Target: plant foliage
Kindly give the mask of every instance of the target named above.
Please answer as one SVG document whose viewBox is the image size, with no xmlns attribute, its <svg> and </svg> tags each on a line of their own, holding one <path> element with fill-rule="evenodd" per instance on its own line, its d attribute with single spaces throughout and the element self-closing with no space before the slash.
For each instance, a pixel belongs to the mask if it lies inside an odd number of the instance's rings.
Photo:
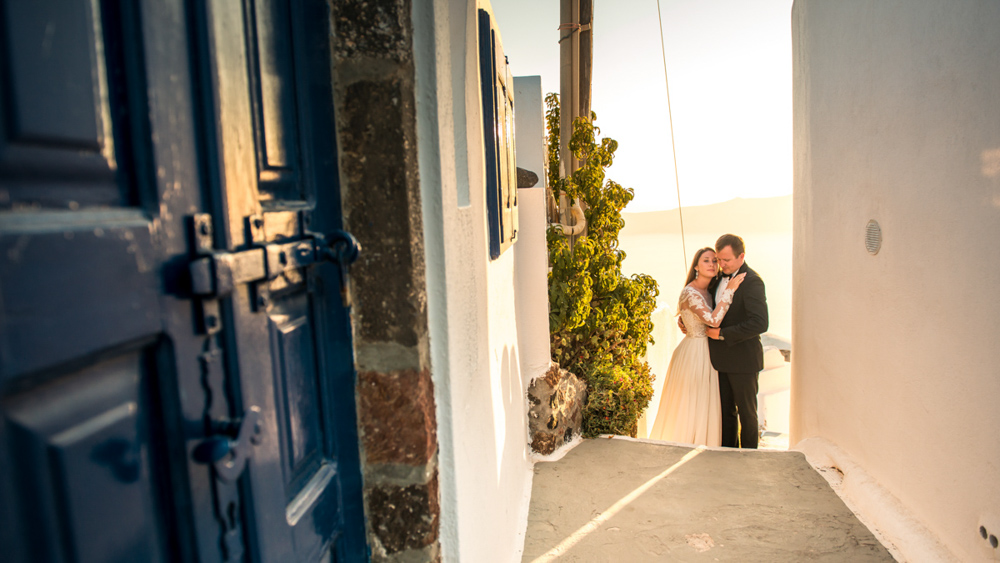
<svg viewBox="0 0 1000 563">
<path fill-rule="evenodd" d="M 571 204 L 579 199 L 584 205 L 588 231 L 571 246 L 559 227 L 551 227 L 547 234 L 550 271 L 548 279 L 551 346 L 554 361 L 586 381 L 589 392 L 583 418 L 583 435 L 592 437 L 601 434 L 636 435 L 638 419 L 652 397 L 653 376 L 647 363 L 642 358 L 651 339 L 651 317 L 658 293 L 657 282 L 649 275 L 637 274 L 627 278 L 620 272 L 625 253 L 618 249 L 618 236 L 624 222 L 620 212 L 634 197 L 634 191 L 605 178 L 605 169 L 611 165 L 619 143 L 609 138 L 597 139 L 596 114 L 574 120 L 569 146 L 575 157 L 581 161 L 581 167 L 566 178 L 559 178 L 559 99 L 555 93 L 545 97 L 548 134 L 550 185 L 557 196 L 563 192 Z"/>
</svg>

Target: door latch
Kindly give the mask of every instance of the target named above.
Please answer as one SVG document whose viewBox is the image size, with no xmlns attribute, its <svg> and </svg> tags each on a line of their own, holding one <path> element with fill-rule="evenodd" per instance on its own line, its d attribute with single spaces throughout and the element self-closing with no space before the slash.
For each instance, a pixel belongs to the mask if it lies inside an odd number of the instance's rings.
<svg viewBox="0 0 1000 563">
<path fill-rule="evenodd" d="M 356 261 L 361 252 L 361 245 L 351 233 L 341 230 L 335 230 L 327 237 L 315 234 L 313 235 L 322 246 L 322 258 L 338 265 L 340 273 L 340 289 L 342 304 L 346 309 L 352 306 L 349 270 L 350 265 Z"/>
<path fill-rule="evenodd" d="M 342 230 L 335 230 L 325 236 L 319 233 L 305 232 L 300 238 L 265 244 L 262 226 L 264 222 L 259 216 L 248 218 L 253 245 L 246 249 L 237 251 L 218 251 L 213 249 L 212 232 L 212 217 L 208 214 L 200 213 L 192 216 L 195 257 L 188 266 L 192 293 L 202 301 L 202 323 L 204 332 L 210 334 L 219 331 L 219 309 L 217 300 L 229 296 L 240 284 L 252 284 L 261 295 L 266 295 L 266 284 L 290 270 L 305 268 L 327 260 L 339 267 L 342 304 L 346 307 L 351 307 L 349 267 L 359 257 L 361 246 L 352 234 Z M 256 299 L 255 303 L 265 303 L 266 299 Z"/>
<path fill-rule="evenodd" d="M 195 461 L 205 464 L 211 464 L 222 481 L 235 482 L 242 473 L 248 460 L 252 456 L 254 447 L 261 442 L 262 432 L 260 419 L 261 413 L 259 407 L 251 406 L 240 420 L 211 420 L 212 434 L 195 447 L 192 455 Z"/>
</svg>

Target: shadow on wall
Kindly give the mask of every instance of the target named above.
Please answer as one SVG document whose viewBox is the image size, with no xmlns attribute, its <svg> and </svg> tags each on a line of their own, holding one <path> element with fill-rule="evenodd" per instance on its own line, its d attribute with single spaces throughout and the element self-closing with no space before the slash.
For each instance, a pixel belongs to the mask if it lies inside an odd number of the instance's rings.
<svg viewBox="0 0 1000 563">
<path fill-rule="evenodd" d="M 524 428 L 526 417 L 524 396 L 523 392 L 524 388 L 517 347 L 504 346 L 500 353 L 500 368 L 491 385 L 494 427 L 494 440 L 497 469 L 497 485 L 501 486 L 505 477 L 503 468 L 515 459 L 524 463 L 528 463 L 526 439 L 527 433 Z"/>
<path fill-rule="evenodd" d="M 459 412 L 465 411 L 468 416 L 455 421 L 456 425 L 471 425 L 460 430 L 465 436 L 463 449 L 455 453 L 466 461 L 462 464 L 473 470 L 459 478 L 465 484 L 459 488 L 464 492 L 463 538 L 476 538 L 477 545 L 461 549 L 477 560 L 483 560 L 485 554 L 515 548 L 503 542 L 518 537 L 518 527 L 526 517 L 527 501 L 521 499 L 521 495 L 530 493 L 531 466 L 527 451 L 526 411 L 518 349 L 512 345 L 505 345 L 490 351 L 489 381 L 477 386 L 477 397 L 469 397 Z"/>
</svg>

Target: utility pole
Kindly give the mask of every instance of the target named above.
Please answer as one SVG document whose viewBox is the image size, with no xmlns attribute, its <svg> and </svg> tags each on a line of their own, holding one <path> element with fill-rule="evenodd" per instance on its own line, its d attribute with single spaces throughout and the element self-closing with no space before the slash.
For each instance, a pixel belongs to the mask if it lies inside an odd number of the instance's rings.
<svg viewBox="0 0 1000 563">
<path fill-rule="evenodd" d="M 561 0 L 560 9 L 559 43 L 560 47 L 560 160 L 562 164 L 561 177 L 568 177 L 579 168 L 579 163 L 572 155 L 568 145 L 572 132 L 572 125 L 574 118 L 582 116 L 590 117 L 590 100 L 591 96 L 593 45 L 592 36 L 593 14 L 593 0 Z M 567 225 L 572 223 L 568 202 L 565 196 L 561 194 L 559 205 L 562 224 Z"/>
</svg>

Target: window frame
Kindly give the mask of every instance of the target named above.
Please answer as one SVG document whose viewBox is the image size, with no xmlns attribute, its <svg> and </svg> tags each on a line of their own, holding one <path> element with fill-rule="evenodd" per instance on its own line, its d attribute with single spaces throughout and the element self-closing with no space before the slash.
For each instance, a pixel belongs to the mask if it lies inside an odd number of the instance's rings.
<svg viewBox="0 0 1000 563">
<path fill-rule="evenodd" d="M 516 177 L 514 99 L 513 80 L 494 19 L 488 11 L 479 9 L 479 55 L 482 101 L 485 168 L 486 166 L 485 190 L 489 237 L 490 259 L 495 260 L 516 241 L 518 228 L 517 190 Z"/>
</svg>

